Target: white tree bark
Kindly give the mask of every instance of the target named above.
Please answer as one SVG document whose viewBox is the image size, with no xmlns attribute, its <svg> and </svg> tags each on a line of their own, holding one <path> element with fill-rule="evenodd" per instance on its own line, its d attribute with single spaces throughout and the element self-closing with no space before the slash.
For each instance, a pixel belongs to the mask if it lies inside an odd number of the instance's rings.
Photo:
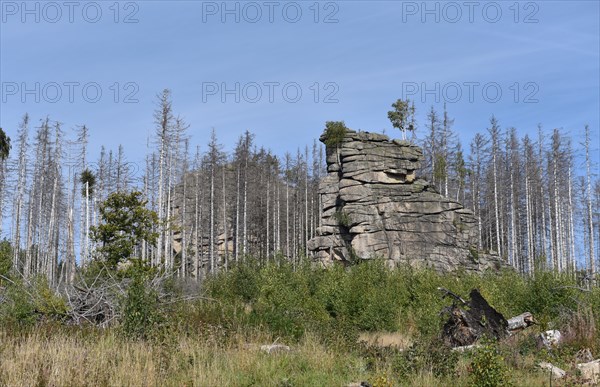
<svg viewBox="0 0 600 387">
<path fill-rule="evenodd" d="M 595 245 L 594 236 L 594 228 L 592 204 L 591 166 L 590 147 L 590 130 L 588 124 L 585 127 L 585 142 L 586 164 L 586 193 L 588 228 L 589 235 L 588 246 L 588 272 L 591 277 L 594 277 L 596 273 L 595 256 L 594 249 Z"/>
<path fill-rule="evenodd" d="M 19 128 L 18 139 L 19 145 L 17 168 L 18 174 L 17 183 L 14 201 L 13 222 L 14 226 L 13 230 L 14 234 L 13 241 L 13 268 L 18 272 L 23 272 L 20 266 L 21 234 L 21 222 L 22 214 L 21 214 L 24 204 L 25 191 L 27 183 L 27 166 L 28 160 L 27 156 L 28 146 L 29 116 L 26 114 L 23 118 L 22 122 Z"/>
</svg>

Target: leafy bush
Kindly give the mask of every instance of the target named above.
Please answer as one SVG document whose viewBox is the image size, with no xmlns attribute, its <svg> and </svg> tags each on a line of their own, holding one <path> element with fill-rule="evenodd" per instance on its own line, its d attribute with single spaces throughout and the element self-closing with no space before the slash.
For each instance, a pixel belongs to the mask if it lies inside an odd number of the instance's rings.
<svg viewBox="0 0 600 387">
<path fill-rule="evenodd" d="M 2 321 L 2 325 L 5 325 L 16 328 L 24 328 L 32 326 L 37 321 L 38 317 L 35 311 L 35 307 L 33 299 L 30 292 L 26 288 L 24 284 L 20 281 L 16 281 L 7 285 L 6 290 L 3 296 L 3 301 L 0 305 L 0 320 Z"/>
<path fill-rule="evenodd" d="M 133 276 L 132 280 L 128 287 L 126 296 L 123 301 L 122 332 L 126 337 L 136 339 L 150 339 L 166 321 L 161 312 L 157 291 L 149 287 L 143 275 L 140 273 Z"/>
<path fill-rule="evenodd" d="M 354 322 L 359 330 L 372 331 L 393 331 L 398 328 L 397 319 L 399 307 L 395 284 L 393 282 L 393 272 L 387 270 L 381 261 L 364 262 L 349 269 L 346 276 L 346 289 L 342 295 L 348 317 Z"/>
<path fill-rule="evenodd" d="M 41 277 L 36 277 L 30 282 L 24 282 L 21 280 L 12 281 L 7 284 L 3 299 L 0 303 L 0 321 L 6 325 L 17 328 L 28 328 L 34 325 L 42 319 L 58 321 L 62 321 L 66 315 L 68 310 L 66 301 L 51 288 L 45 278 Z"/>
<path fill-rule="evenodd" d="M 494 343 L 490 341 L 484 341 L 481 347 L 477 349 L 472 360 L 471 367 L 471 381 L 473 386 L 480 387 L 492 387 L 511 386 L 512 384 L 510 380 L 508 370 L 503 359 Z"/>
<path fill-rule="evenodd" d="M 217 298 L 233 303 L 238 302 L 247 303 L 257 299 L 260 290 L 259 285 L 262 272 L 256 261 L 249 258 L 246 262 L 232 265 L 229 271 L 225 272 L 221 272 L 208 278 L 205 282 L 204 287 L 211 296 Z"/>
<path fill-rule="evenodd" d="M 292 264 L 286 262 L 272 263 L 259 267 L 251 262 L 235 266 L 229 273 L 222 273 L 209 279 L 206 284 L 206 290 L 209 296 L 234 307 L 230 312 L 235 313 L 238 319 L 254 326 L 268 326 L 274 333 L 298 339 L 307 330 L 321 331 L 323 327 L 328 326 L 326 337 L 333 340 L 332 327 L 353 326 L 354 330 L 365 330 L 369 331 L 397 329 L 399 307 L 397 293 L 402 284 L 394 280 L 393 273 L 386 269 L 381 262 L 365 262 L 347 269 L 340 266 L 325 270 L 311 268 L 310 264 L 300 265 L 295 271 Z"/>
</svg>

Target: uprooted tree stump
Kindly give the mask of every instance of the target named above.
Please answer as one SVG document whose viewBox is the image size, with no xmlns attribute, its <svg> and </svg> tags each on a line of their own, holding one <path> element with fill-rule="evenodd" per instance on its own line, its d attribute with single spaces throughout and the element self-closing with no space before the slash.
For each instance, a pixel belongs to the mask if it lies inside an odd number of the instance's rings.
<svg viewBox="0 0 600 387">
<path fill-rule="evenodd" d="M 495 310 L 485 299 L 476 288 L 470 291 L 470 300 L 467 301 L 447 289 L 439 288 L 445 295 L 453 298 L 453 304 L 442 311 L 449 315 L 448 321 L 444 324 L 442 335 L 445 343 L 452 347 L 459 347 L 472 345 L 479 339 L 484 336 L 497 339 L 501 339 L 527 327 L 535 323 L 530 312 L 526 312 L 507 321 L 502 314 Z"/>
</svg>

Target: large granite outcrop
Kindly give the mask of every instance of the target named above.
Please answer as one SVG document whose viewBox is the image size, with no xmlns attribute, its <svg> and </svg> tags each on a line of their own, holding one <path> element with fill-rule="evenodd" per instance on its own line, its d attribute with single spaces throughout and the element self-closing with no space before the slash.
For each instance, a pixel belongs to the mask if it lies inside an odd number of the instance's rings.
<svg viewBox="0 0 600 387">
<path fill-rule="evenodd" d="M 357 132 L 349 130 L 337 147 L 327 147 L 327 175 L 321 182 L 319 187 L 322 207 L 321 225 L 317 230 L 317 236 L 309 241 L 309 247 L 317 260 L 325 264 L 341 261 L 348 263 L 357 259 L 383 258 L 392 266 L 405 263 L 418 267 L 431 267 L 439 271 L 449 271 L 462 268 L 468 271 L 480 271 L 502 265 L 497 257 L 480 254 L 477 250 L 478 231 L 477 222 L 472 212 L 456 201 L 439 194 L 432 185 L 416 176 L 416 172 L 420 167 L 423 156 L 420 148 L 406 141 L 390 140 L 386 135 L 364 132 Z"/>
</svg>

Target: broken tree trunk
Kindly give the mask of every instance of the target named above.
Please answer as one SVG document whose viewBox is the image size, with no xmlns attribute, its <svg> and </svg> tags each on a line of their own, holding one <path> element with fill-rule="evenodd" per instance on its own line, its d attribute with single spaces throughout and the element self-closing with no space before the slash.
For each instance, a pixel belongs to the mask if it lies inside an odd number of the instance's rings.
<svg viewBox="0 0 600 387">
<path fill-rule="evenodd" d="M 449 318 L 443 327 L 443 338 L 446 343 L 453 347 L 468 346 L 473 344 L 480 338 L 484 336 L 497 339 L 501 339 L 509 335 L 512 331 L 522 329 L 533 324 L 533 318 L 530 313 L 524 313 L 508 321 L 486 301 L 477 289 L 473 289 L 470 293 L 470 300 L 467 301 L 447 289 L 439 288 L 444 294 L 444 296 L 451 296 L 454 300 L 453 305 L 444 309 L 444 312 L 449 313 Z"/>
<path fill-rule="evenodd" d="M 445 292 L 445 296 L 450 295 L 456 300 L 452 305 L 444 310 L 449 314 L 449 318 L 443 328 L 443 336 L 447 344 L 453 347 L 472 345 L 480 338 L 484 336 L 500 339 L 507 335 L 508 322 L 503 316 L 492 307 L 488 303 L 479 292 L 478 290 L 474 289 L 470 292 L 470 300 L 466 301 L 455 294 L 445 289 L 439 289 Z M 460 307 L 456 301 L 460 301 Z"/>
<path fill-rule="evenodd" d="M 508 329 L 512 335 L 513 334 L 522 330 L 536 323 L 534 322 L 533 316 L 530 312 L 526 312 L 514 317 L 513 317 L 508 320 Z"/>
</svg>

